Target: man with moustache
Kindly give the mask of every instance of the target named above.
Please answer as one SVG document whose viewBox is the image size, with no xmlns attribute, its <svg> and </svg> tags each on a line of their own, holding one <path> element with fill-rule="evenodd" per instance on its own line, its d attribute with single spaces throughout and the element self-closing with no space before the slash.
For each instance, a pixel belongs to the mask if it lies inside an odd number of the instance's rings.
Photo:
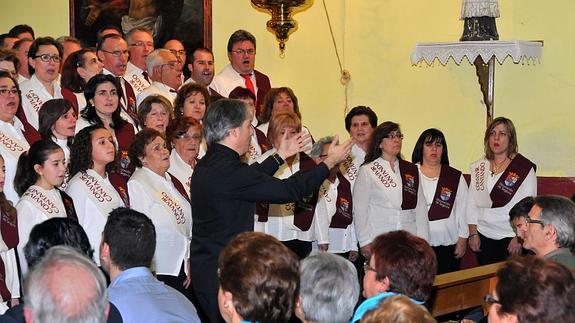
<svg viewBox="0 0 575 323">
<path fill-rule="evenodd" d="M 174 54 L 164 48 L 155 50 L 148 56 L 146 64 L 148 73 L 152 82 L 150 86 L 143 90 L 137 97 L 137 105 L 139 106 L 145 98 L 153 94 L 158 94 L 164 96 L 169 102 L 173 103 L 176 97 L 178 90 L 182 83 L 182 66 Z"/>
<path fill-rule="evenodd" d="M 146 60 L 148 56 L 154 49 L 154 40 L 151 33 L 148 29 L 141 27 L 136 27 L 128 32 L 125 36 L 130 55 L 129 61 L 126 68 L 126 72 L 124 78 L 132 87 L 136 96 L 151 84 L 148 73 L 146 70 Z"/>
<path fill-rule="evenodd" d="M 230 92 L 237 87 L 244 87 L 250 89 L 256 97 L 256 102 L 257 116 L 261 111 L 261 107 L 265 96 L 272 86 L 268 76 L 254 69 L 256 52 L 256 39 L 252 34 L 244 30 L 237 30 L 230 36 L 227 47 L 230 64 L 225 67 L 219 74 L 215 76 L 212 85 L 213 89 L 224 97 L 228 97 Z"/>
<path fill-rule="evenodd" d="M 120 36 L 116 34 L 110 34 L 103 37 L 97 50 L 97 55 L 104 66 L 103 73 L 106 74 L 112 75 L 117 78 L 121 86 L 120 103 L 122 110 L 122 116 L 137 128 L 138 120 L 136 106 L 136 96 L 133 87 L 124 78 L 126 73 L 129 53 L 127 42 Z"/>
</svg>

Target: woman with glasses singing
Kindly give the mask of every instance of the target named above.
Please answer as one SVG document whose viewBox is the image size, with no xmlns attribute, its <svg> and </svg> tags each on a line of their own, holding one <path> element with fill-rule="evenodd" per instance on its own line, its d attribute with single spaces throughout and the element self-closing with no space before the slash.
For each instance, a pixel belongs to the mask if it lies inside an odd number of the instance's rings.
<svg viewBox="0 0 575 323">
<path fill-rule="evenodd" d="M 43 103 L 50 99 L 63 98 L 58 80 L 62 54 L 63 50 L 61 45 L 57 41 L 50 37 L 36 38 L 30 47 L 28 54 L 28 58 L 29 70 L 32 75 L 29 80 L 22 82 L 21 86 L 22 94 L 22 103 L 24 116 L 31 125 L 37 130 L 39 126 L 38 113 Z"/>
<path fill-rule="evenodd" d="M 402 159 L 401 152 L 403 135 L 398 124 L 390 121 L 381 124 L 373 131 L 364 164 L 360 167 L 353 191 L 353 215 L 356 231 L 362 254 L 368 259 L 371 253 L 370 246 L 375 237 L 385 232 L 397 230 L 405 230 L 429 241 L 429 224 L 424 194 L 420 186 L 419 172 L 416 165 Z"/>
<path fill-rule="evenodd" d="M 461 172 L 449 166 L 449 161 L 447 145 L 444 135 L 441 131 L 433 128 L 424 131 L 417 141 L 412 154 L 412 162 L 418 166 L 421 184 L 427 206 L 430 231 L 430 244 L 434 249 L 438 263 L 438 274 L 456 271 L 460 269 L 460 259 L 464 256 L 467 246 L 468 229 L 466 215 L 467 184 Z"/>
<path fill-rule="evenodd" d="M 203 127 L 197 120 L 191 117 L 179 117 L 171 121 L 166 131 L 167 141 L 171 144 L 170 165 L 168 172 L 177 178 L 184 186 L 189 196 L 191 189 L 191 177 L 196 164 L 198 160 L 198 155 L 200 148 L 200 143 L 203 137 Z"/>
<path fill-rule="evenodd" d="M 510 255 L 518 255 L 521 250 L 521 245 L 509 221 L 509 212 L 512 207 L 525 197 L 537 195 L 537 179 L 535 173 L 536 165 L 519 153 L 515 128 L 511 120 L 503 117 L 498 117 L 492 121 L 485 131 L 484 140 L 485 157 L 472 164 L 470 169 L 471 179 L 469 190 L 467 208 L 467 218 L 469 226 L 469 236 L 468 240 L 471 250 L 476 251 L 479 264 L 484 265 L 505 260 Z"/>
<path fill-rule="evenodd" d="M 62 94 L 64 98 L 72 103 L 75 109 L 76 115 L 78 115 L 86 106 L 86 101 L 83 93 L 87 83 L 94 75 L 101 74 L 103 70 L 103 65 L 97 57 L 95 49 L 91 48 L 87 48 L 71 53 L 63 64 L 62 71 L 61 82 Z"/>
</svg>

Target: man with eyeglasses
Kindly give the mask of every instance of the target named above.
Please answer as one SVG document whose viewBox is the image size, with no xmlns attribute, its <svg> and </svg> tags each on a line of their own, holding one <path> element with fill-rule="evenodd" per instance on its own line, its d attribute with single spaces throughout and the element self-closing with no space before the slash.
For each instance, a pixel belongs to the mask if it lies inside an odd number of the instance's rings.
<svg viewBox="0 0 575 323">
<path fill-rule="evenodd" d="M 182 83 L 182 66 L 174 54 L 172 54 L 169 50 L 161 48 L 153 51 L 148 57 L 146 62 L 148 74 L 150 75 L 151 85 L 142 91 L 137 97 L 137 105 L 139 106 L 144 99 L 149 96 L 155 94 L 162 95 L 172 103 L 174 102 L 178 90 Z"/>
<path fill-rule="evenodd" d="M 260 115 L 264 97 L 272 87 L 271 82 L 268 76 L 254 69 L 256 53 L 256 39 L 252 34 L 244 30 L 237 30 L 230 36 L 227 47 L 228 56 L 230 63 L 217 75 L 213 79 L 212 86 L 215 91 L 223 96 L 228 97 L 230 92 L 238 86 L 247 88 L 253 92 L 256 97 L 256 103 L 257 115 Z"/>
<path fill-rule="evenodd" d="M 185 69 L 185 65 L 187 57 L 187 54 L 184 46 L 183 43 L 176 39 L 170 39 L 164 44 L 163 48 L 168 49 L 171 53 L 175 55 L 178 61 L 182 64 L 183 70 L 182 79 L 182 83 L 184 83 L 185 79 L 189 74 Z"/>
<path fill-rule="evenodd" d="M 127 42 L 120 36 L 116 34 L 110 34 L 103 37 L 97 50 L 97 56 L 104 66 L 103 74 L 108 74 L 114 76 L 119 81 L 121 88 L 120 99 L 120 103 L 122 110 L 122 117 L 132 124 L 138 130 L 138 122 L 136 100 L 136 95 L 132 86 L 124 78 L 127 68 L 129 54 Z"/>
<path fill-rule="evenodd" d="M 527 223 L 523 247 L 532 251 L 538 256 L 546 258 L 557 262 L 567 267 L 572 270 L 575 269 L 575 256 L 571 251 L 575 243 L 575 204 L 570 200 L 561 196 L 547 195 L 549 196 L 539 196 L 534 199 L 534 204 L 525 219 Z"/>
<path fill-rule="evenodd" d="M 124 77 L 126 81 L 128 81 L 133 88 L 136 96 L 142 92 L 147 87 L 152 83 L 146 70 L 146 60 L 148 56 L 154 49 L 154 40 L 151 32 L 147 29 L 140 27 L 136 27 L 128 32 L 125 37 L 130 55 L 129 60 L 127 64 L 126 73 Z"/>
</svg>

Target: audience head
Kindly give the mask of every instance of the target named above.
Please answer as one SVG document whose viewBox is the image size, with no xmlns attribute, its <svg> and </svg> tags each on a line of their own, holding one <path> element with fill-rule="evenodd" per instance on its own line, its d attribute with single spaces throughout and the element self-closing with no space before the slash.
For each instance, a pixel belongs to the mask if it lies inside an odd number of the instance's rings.
<svg viewBox="0 0 575 323">
<path fill-rule="evenodd" d="M 528 196 L 521 200 L 510 209 L 509 214 L 511 224 L 517 236 L 518 237 L 523 240 L 525 238 L 525 234 L 528 228 L 528 224 L 526 221 L 529 212 L 533 206 L 534 197 Z"/>
<path fill-rule="evenodd" d="M 268 122 L 274 115 L 283 112 L 291 112 L 296 113 L 301 121 L 301 114 L 299 109 L 298 100 L 294 93 L 290 88 L 286 87 L 282 87 L 278 88 L 273 88 L 268 92 L 264 98 L 263 109 L 261 117 L 261 122 L 264 123 Z"/>
<path fill-rule="evenodd" d="M 74 92 L 78 93 L 83 92 L 87 82 L 94 76 L 103 72 L 103 64 L 101 63 L 96 55 L 95 49 L 91 48 L 84 48 L 70 54 L 63 64 L 61 80 L 62 87 L 67 88 Z"/>
<path fill-rule="evenodd" d="M 485 155 L 488 160 L 493 160 L 494 156 L 498 154 L 505 153 L 508 158 L 513 158 L 518 152 L 518 147 L 516 131 L 513 123 L 511 120 L 504 117 L 498 117 L 491 122 L 487 128 L 484 137 L 484 145 Z"/>
<path fill-rule="evenodd" d="M 27 61 L 29 66 L 29 70 L 30 74 L 35 74 L 38 79 L 44 83 L 54 82 L 58 77 L 62 60 L 63 49 L 60 43 L 59 43 L 51 37 L 40 37 L 32 42 L 28 52 L 28 57 Z"/>
<path fill-rule="evenodd" d="M 24 292 L 26 296 L 26 301 L 24 307 L 24 316 L 27 322 L 105 322 L 109 311 L 109 304 L 107 298 L 106 280 L 94 262 L 72 248 L 64 246 L 57 246 L 50 249 L 39 263 L 31 269 L 24 283 Z"/>
<path fill-rule="evenodd" d="M 190 165 L 195 164 L 194 160 L 198 157 L 200 145 L 203 135 L 203 128 L 199 121 L 191 117 L 180 117 L 171 120 L 166 132 L 167 139 L 173 149 L 175 149 L 180 158 Z"/>
<path fill-rule="evenodd" d="M 18 79 L 18 73 L 20 62 L 17 56 L 16 52 L 8 49 L 4 49 L 0 48 L 0 71 L 4 71 L 9 73 L 12 78 Z"/>
<path fill-rule="evenodd" d="M 575 322 L 575 304 L 573 300 L 575 296 L 575 279 L 572 273 L 565 267 L 555 262 L 540 257 L 528 255 L 513 258 L 505 262 L 497 272 L 498 282 L 493 296 L 486 296 L 487 303 L 491 305 L 489 309 L 489 322 Z"/>
<path fill-rule="evenodd" d="M 277 149 L 279 149 L 283 137 L 287 136 L 288 139 L 300 133 L 302 128 L 301 121 L 295 113 L 289 112 L 286 112 L 274 115 L 270 121 L 268 130 L 267 137 L 271 144 Z"/>
<path fill-rule="evenodd" d="M 146 60 L 148 56 L 154 49 L 154 41 L 152 33 L 149 29 L 142 27 L 135 27 L 128 32 L 125 36 L 125 39 L 128 45 L 130 56 L 130 62 L 144 71 L 146 68 Z"/>
<path fill-rule="evenodd" d="M 172 111 L 173 111 L 172 105 L 168 99 L 163 96 L 158 94 L 154 94 L 147 97 L 141 102 L 138 108 L 138 120 L 141 125 L 145 127 L 152 128 L 163 134 L 165 134 L 168 124 L 173 117 Z"/>
<path fill-rule="evenodd" d="M 219 271 L 220 289 L 218 295 L 219 308 L 223 318 L 228 322 L 243 320 L 254 322 L 287 322 L 293 313 L 295 300 L 299 290 L 299 282 L 298 259 L 296 255 L 274 237 L 263 233 L 255 232 L 244 232 L 235 237 L 219 255 Z"/>
<path fill-rule="evenodd" d="M 437 323 L 437 322 L 425 307 L 412 302 L 409 298 L 403 295 L 396 295 L 384 299 L 378 307 L 366 313 L 361 319 L 361 323 L 379 323 L 383 322 L 388 323 Z"/>
<path fill-rule="evenodd" d="M 203 119 L 206 111 L 206 108 L 209 104 L 210 96 L 206 87 L 200 84 L 194 83 L 187 83 L 180 88 L 174 101 L 174 111 L 176 116 L 191 117 L 199 121 Z"/>
<path fill-rule="evenodd" d="M 25 258 L 29 268 L 33 267 L 42 260 L 47 251 L 53 247 L 61 245 L 70 247 L 77 250 L 90 259 L 92 259 L 94 250 L 92 248 L 86 233 L 82 227 L 76 222 L 68 218 L 55 217 L 49 219 L 34 226 L 30 232 L 29 239 L 23 249 Z"/>
<path fill-rule="evenodd" d="M 193 81 L 206 87 L 210 85 L 213 79 L 214 75 L 214 57 L 212 52 L 209 48 L 201 47 L 194 50 L 190 58 L 190 63 L 188 64 L 188 68 L 191 73 L 191 77 Z"/>
<path fill-rule="evenodd" d="M 526 218 L 528 225 L 525 233 L 524 248 L 534 251 L 539 256 L 543 256 L 559 248 L 566 248 L 570 249 L 574 246 L 575 238 L 575 204 L 567 198 L 561 196 L 548 195 L 534 197 L 533 205 Z"/>
<path fill-rule="evenodd" d="M 21 104 L 21 94 L 17 80 L 11 76 L 8 72 L 0 71 L 0 120 L 6 122 L 12 122 Z"/>
<path fill-rule="evenodd" d="M 232 67 L 236 71 L 241 74 L 251 74 L 254 70 L 256 50 L 256 39 L 252 34 L 244 30 L 236 30 L 230 37 L 227 45 L 228 57 Z"/>
<path fill-rule="evenodd" d="M 249 107 L 243 102 L 239 100 L 225 99 L 221 99 L 211 104 L 204 118 L 204 127 L 207 146 L 227 140 L 234 141 L 234 146 L 237 146 L 237 152 L 241 155 L 247 151 L 250 141 L 252 131 L 250 122 Z M 246 140 L 246 132 L 248 132 Z"/>
<path fill-rule="evenodd" d="M 394 157 L 401 158 L 401 152 L 403 136 L 399 124 L 391 121 L 386 121 L 379 125 L 373 132 L 370 139 L 369 149 L 367 151 L 364 163 L 368 163 L 380 157 L 387 158 L 392 158 Z"/>
<path fill-rule="evenodd" d="M 65 179 L 66 165 L 63 149 L 51 140 L 43 139 L 32 144 L 27 153 L 22 153 L 19 158 L 15 178 L 20 179 L 14 183 L 16 191 L 20 197 L 31 186 L 36 184 L 44 188 L 51 187 L 51 188 L 60 186 Z"/>
<path fill-rule="evenodd" d="M 114 266 L 121 271 L 136 267 L 151 267 L 156 245 L 156 233 L 154 225 L 150 219 L 145 215 L 132 209 L 122 207 L 112 211 L 108 217 L 102 236 L 102 244 L 100 248 L 100 255 L 102 266 L 109 274 L 110 266 Z"/>
<path fill-rule="evenodd" d="M 117 77 L 122 77 L 125 75 L 126 71 L 129 54 L 127 42 L 119 35 L 115 34 L 109 34 L 102 37 L 102 38 L 98 45 L 97 52 L 98 57 L 103 64 L 104 68 Z"/>
<path fill-rule="evenodd" d="M 372 254 L 368 265 L 366 260 L 364 282 L 364 297 L 369 298 L 385 292 L 392 292 L 404 295 L 418 301 L 426 301 L 430 296 L 437 268 L 437 261 L 434 251 L 425 240 L 405 231 L 392 231 L 379 236 L 372 242 L 371 247 Z"/>
<path fill-rule="evenodd" d="M 73 139 L 75 132 L 76 121 L 77 119 L 74 107 L 68 100 L 62 99 L 52 99 L 45 102 L 41 107 L 38 113 L 39 117 L 39 126 L 38 131 L 43 139 Z"/>
<path fill-rule="evenodd" d="M 295 313 L 302 322 L 345 323 L 349 322 L 352 315 L 359 296 L 360 287 L 358 281 L 357 272 L 353 264 L 344 258 L 327 252 L 320 252 L 311 255 L 301 261 L 300 268 L 300 288 L 299 301 L 296 306 Z"/>
<path fill-rule="evenodd" d="M 9 34 L 12 38 L 13 37 L 20 39 L 24 39 L 25 38 L 34 40 L 35 36 L 34 31 L 32 27 L 26 24 L 20 24 L 15 26 L 10 29 Z"/>
<path fill-rule="evenodd" d="M 157 49 L 150 53 L 146 61 L 147 72 L 149 73 L 150 79 L 164 84 L 174 89 L 178 89 L 182 83 L 182 64 L 177 60 L 176 56 L 166 49 L 160 48 L 162 49 Z"/>
<path fill-rule="evenodd" d="M 424 131 L 420 136 L 415 145 L 412 155 L 412 162 L 421 164 L 428 163 L 435 163 L 443 165 L 449 165 L 449 162 L 447 145 L 444 134 L 439 129 L 431 128 Z"/>
<path fill-rule="evenodd" d="M 119 162 L 115 143 L 111 133 L 105 127 L 98 125 L 91 125 L 79 131 L 74 138 L 74 141 L 71 147 L 70 152 L 69 177 L 71 178 L 79 172 L 84 172 L 90 169 L 104 169 L 107 171 L 115 170 Z"/>
</svg>

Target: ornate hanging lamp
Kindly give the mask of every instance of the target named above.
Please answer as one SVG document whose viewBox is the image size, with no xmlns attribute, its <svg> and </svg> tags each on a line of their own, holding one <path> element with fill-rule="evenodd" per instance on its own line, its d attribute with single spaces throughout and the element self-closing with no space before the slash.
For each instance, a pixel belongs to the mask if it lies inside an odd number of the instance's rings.
<svg viewBox="0 0 575 323">
<path fill-rule="evenodd" d="M 257 10 L 271 14 L 272 18 L 266 23 L 268 30 L 275 35 L 277 40 L 279 43 L 280 54 L 283 58 L 285 47 L 285 43 L 288 39 L 290 34 L 297 30 L 298 24 L 292 17 L 294 14 L 305 10 L 313 4 L 313 0 L 251 0 L 252 4 Z"/>
</svg>

